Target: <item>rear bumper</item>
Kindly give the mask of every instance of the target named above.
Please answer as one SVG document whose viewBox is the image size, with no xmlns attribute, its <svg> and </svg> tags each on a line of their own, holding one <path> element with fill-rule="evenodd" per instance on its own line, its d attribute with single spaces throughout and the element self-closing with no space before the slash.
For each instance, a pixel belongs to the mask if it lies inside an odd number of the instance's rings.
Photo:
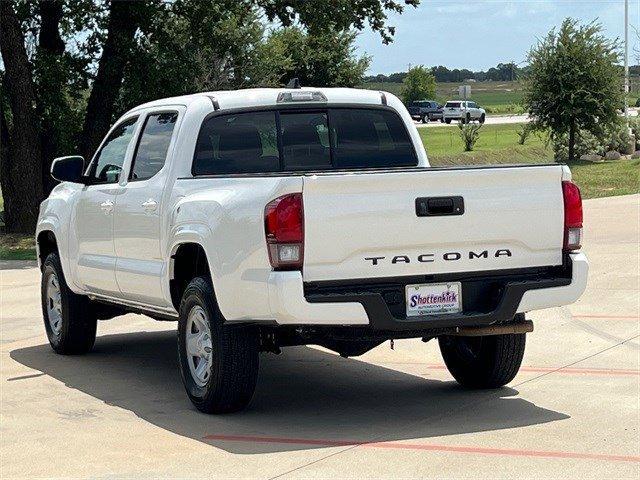
<svg viewBox="0 0 640 480">
<path fill-rule="evenodd" d="M 566 305 L 578 299 L 585 289 L 589 263 L 583 253 L 566 255 L 564 265 L 556 267 L 448 275 L 441 275 L 369 281 L 345 282 L 320 282 L 312 284 L 303 284 L 300 272 L 272 272 L 269 281 L 270 304 L 273 318 L 280 325 L 368 326 L 376 331 L 416 331 L 466 326 L 482 326 L 511 320 L 516 314 L 531 310 Z M 463 312 L 459 314 L 435 315 L 407 318 L 404 314 L 404 284 L 441 282 L 462 281 Z"/>
</svg>

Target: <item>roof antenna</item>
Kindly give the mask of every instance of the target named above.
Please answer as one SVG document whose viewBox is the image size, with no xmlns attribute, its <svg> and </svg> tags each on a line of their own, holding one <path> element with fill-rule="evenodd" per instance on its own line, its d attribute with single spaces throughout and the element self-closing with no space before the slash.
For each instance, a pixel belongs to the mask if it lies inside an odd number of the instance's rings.
<svg viewBox="0 0 640 480">
<path fill-rule="evenodd" d="M 301 89 L 301 86 L 299 78 L 295 77 L 294 77 L 287 83 L 286 88 L 293 89 Z"/>
</svg>

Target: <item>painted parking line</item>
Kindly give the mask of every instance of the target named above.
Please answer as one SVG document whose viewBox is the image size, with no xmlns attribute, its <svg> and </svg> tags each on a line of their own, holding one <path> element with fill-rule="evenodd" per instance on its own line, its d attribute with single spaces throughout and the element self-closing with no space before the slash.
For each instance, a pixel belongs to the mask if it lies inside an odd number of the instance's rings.
<svg viewBox="0 0 640 480">
<path fill-rule="evenodd" d="M 545 367 L 521 366 L 519 371 L 523 372 L 538 373 L 555 373 L 573 375 L 596 375 L 619 376 L 640 376 L 640 370 L 630 369 L 617 369 L 595 368 L 579 368 Z M 422 366 L 428 369 L 435 370 L 447 370 L 447 366 L 440 364 L 424 364 L 420 362 L 380 362 L 381 364 L 410 365 Z"/>
<path fill-rule="evenodd" d="M 434 444 L 419 444 L 392 442 L 371 442 L 351 440 L 335 440 L 302 438 L 254 436 L 236 435 L 220 435 L 212 434 L 204 436 L 203 440 L 234 442 L 301 445 L 324 447 L 349 446 L 355 446 L 370 448 L 429 451 L 466 454 L 550 458 L 615 461 L 640 463 L 640 456 L 574 452 L 568 451 L 552 451 L 538 450 L 493 448 Z"/>
<path fill-rule="evenodd" d="M 583 315 L 572 315 L 572 318 L 583 319 L 610 319 L 631 320 L 640 320 L 640 315 L 609 315 L 587 314 Z"/>
<path fill-rule="evenodd" d="M 554 373 L 574 375 L 593 375 L 622 376 L 640 376 L 640 370 L 627 369 L 581 368 L 540 367 L 526 366 L 521 366 L 519 371 L 523 372 L 538 373 Z M 439 364 L 429 364 L 424 366 L 427 368 L 437 370 L 446 370 L 446 366 Z M 416 365 L 420 365 L 420 363 L 415 363 Z"/>
</svg>

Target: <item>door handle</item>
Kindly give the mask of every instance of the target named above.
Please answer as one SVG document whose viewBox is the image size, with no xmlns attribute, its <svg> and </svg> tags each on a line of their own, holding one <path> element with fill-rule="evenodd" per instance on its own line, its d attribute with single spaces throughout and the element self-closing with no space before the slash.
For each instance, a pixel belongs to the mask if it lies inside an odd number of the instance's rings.
<svg viewBox="0 0 640 480">
<path fill-rule="evenodd" d="M 422 197 L 415 200 L 416 213 L 418 217 L 435 216 L 447 216 L 464 215 L 464 201 L 462 196 L 452 196 L 450 197 Z"/>
<path fill-rule="evenodd" d="M 114 204 L 113 201 L 108 200 L 100 204 L 100 207 L 105 214 L 108 215 L 112 213 L 114 208 Z"/>
<path fill-rule="evenodd" d="M 149 199 L 142 204 L 142 205 L 145 210 L 146 211 L 151 212 L 156 210 L 157 206 L 157 202 L 153 199 Z"/>
</svg>

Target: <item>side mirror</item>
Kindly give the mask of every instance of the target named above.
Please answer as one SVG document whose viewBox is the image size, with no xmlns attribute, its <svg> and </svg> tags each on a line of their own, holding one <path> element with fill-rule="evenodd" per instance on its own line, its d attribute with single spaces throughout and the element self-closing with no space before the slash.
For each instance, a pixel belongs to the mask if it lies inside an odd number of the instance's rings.
<svg viewBox="0 0 640 480">
<path fill-rule="evenodd" d="M 54 159 L 51 168 L 51 174 L 53 178 L 61 182 L 85 183 L 83 175 L 84 167 L 84 158 L 81 156 L 67 156 Z"/>
</svg>

